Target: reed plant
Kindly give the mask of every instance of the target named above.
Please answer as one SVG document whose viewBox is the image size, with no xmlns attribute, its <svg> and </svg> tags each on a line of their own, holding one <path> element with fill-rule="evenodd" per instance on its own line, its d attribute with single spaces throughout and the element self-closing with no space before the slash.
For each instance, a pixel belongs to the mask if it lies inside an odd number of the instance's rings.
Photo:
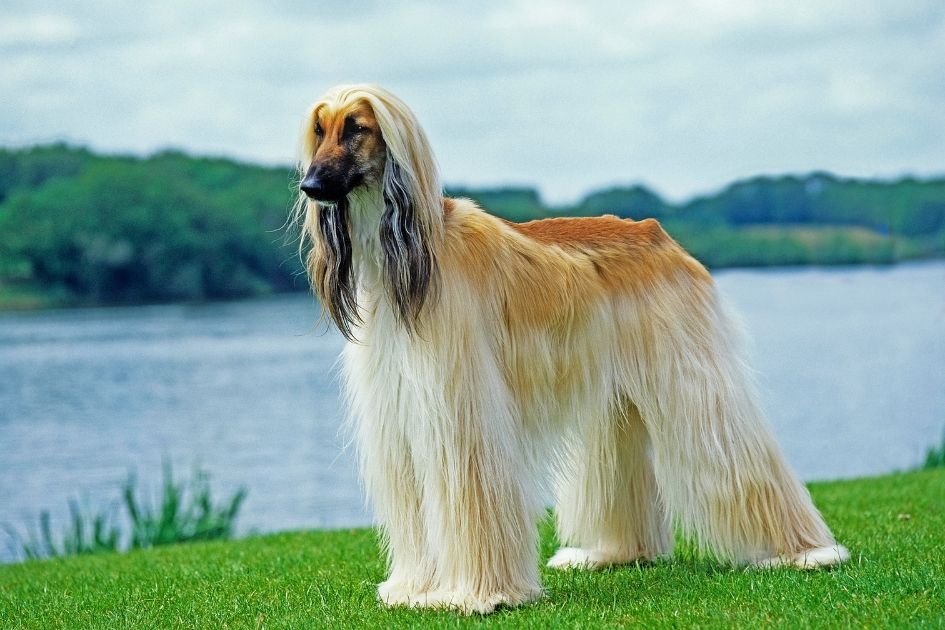
<svg viewBox="0 0 945 630">
<path fill-rule="evenodd" d="M 933 446 L 928 449 L 924 463 L 920 467 L 921 470 L 927 470 L 945 467 L 945 433 L 944 431 L 941 441 L 938 445 Z"/>
<path fill-rule="evenodd" d="M 90 508 L 87 501 L 81 503 L 74 499 L 69 501 L 69 517 L 57 533 L 49 510 L 41 511 L 35 525 L 26 524 L 25 534 L 8 524 L 4 525 L 13 554 L 27 560 L 146 548 L 198 541 L 230 539 L 234 536 L 236 520 L 248 492 L 242 487 L 220 502 L 214 502 L 209 473 L 196 466 L 189 478 L 175 479 L 170 460 L 164 459 L 161 486 L 156 496 L 152 496 L 140 484 L 137 475 L 130 473 L 122 486 L 120 499 L 96 510 Z"/>
<path fill-rule="evenodd" d="M 130 475 L 123 488 L 122 496 L 123 502 L 131 527 L 130 548 L 148 548 L 162 545 L 205 540 L 229 539 L 233 536 L 236 518 L 247 493 L 246 488 L 241 488 L 233 495 L 219 504 L 213 502 L 208 473 L 196 468 L 190 480 L 176 481 L 169 461 L 165 460 L 163 467 L 163 480 L 161 494 L 156 504 L 147 500 L 139 490 L 135 475 Z"/>
<path fill-rule="evenodd" d="M 69 501 L 69 518 L 60 535 L 56 536 L 53 531 L 51 514 L 48 509 L 41 511 L 37 520 L 39 526 L 27 527 L 25 537 L 7 523 L 4 526 L 14 551 L 27 560 L 87 554 L 118 550 L 121 532 L 115 523 L 113 507 L 94 512 L 74 499 Z"/>
</svg>

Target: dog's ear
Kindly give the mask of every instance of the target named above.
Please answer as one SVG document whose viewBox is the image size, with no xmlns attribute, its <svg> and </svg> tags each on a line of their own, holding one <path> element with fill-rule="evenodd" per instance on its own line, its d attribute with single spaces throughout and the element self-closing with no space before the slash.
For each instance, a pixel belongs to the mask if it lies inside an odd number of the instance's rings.
<svg viewBox="0 0 945 630">
<path fill-rule="evenodd" d="M 417 202 L 412 195 L 411 186 L 405 181 L 402 168 L 388 150 L 383 181 L 384 210 L 380 222 L 380 242 L 383 250 L 385 283 L 388 295 L 396 313 L 409 333 L 413 334 L 422 308 L 428 297 L 434 272 L 434 262 L 427 229 L 420 216 Z"/>
</svg>

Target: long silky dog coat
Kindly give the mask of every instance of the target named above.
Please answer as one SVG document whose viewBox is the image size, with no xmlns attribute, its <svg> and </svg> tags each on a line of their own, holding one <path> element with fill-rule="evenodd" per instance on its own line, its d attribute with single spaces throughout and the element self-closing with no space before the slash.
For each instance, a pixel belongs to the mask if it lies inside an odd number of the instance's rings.
<svg viewBox="0 0 945 630">
<path fill-rule="evenodd" d="M 671 554 L 673 521 L 720 559 L 761 564 L 830 565 L 847 559 L 778 449 L 759 406 L 734 323 L 722 306 L 710 275 L 651 219 L 557 218 L 516 225 L 489 215 L 469 200 L 443 198 L 433 154 L 418 121 L 399 99 L 375 85 L 336 87 L 312 107 L 302 137 L 300 213 L 308 246 L 307 264 L 313 288 L 349 343 L 343 353 L 344 377 L 363 479 L 385 541 L 390 573 L 377 592 L 385 604 L 457 608 L 466 612 L 490 612 L 497 604 L 516 605 L 539 597 L 536 521 L 544 515 L 542 477 L 551 472 L 559 538 L 567 544 L 550 559 L 549 566 L 594 568 Z"/>
</svg>

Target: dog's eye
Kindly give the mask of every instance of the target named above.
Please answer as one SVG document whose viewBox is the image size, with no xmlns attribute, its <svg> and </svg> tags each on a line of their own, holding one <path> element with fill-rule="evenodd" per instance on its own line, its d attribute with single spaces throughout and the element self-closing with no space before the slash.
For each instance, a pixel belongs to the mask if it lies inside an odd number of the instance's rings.
<svg viewBox="0 0 945 630">
<path fill-rule="evenodd" d="M 324 131 L 322 127 L 319 122 L 316 122 L 315 129 L 315 135 L 320 138 L 324 135 Z"/>
<path fill-rule="evenodd" d="M 361 125 L 357 124 L 353 118 L 346 118 L 343 131 L 343 135 L 347 137 L 351 137 L 368 131 L 368 128 Z"/>
</svg>

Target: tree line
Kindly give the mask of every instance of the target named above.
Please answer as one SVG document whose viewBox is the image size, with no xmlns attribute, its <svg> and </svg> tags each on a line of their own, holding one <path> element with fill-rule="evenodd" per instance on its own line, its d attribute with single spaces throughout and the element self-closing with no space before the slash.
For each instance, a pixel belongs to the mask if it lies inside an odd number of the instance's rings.
<svg viewBox="0 0 945 630">
<path fill-rule="evenodd" d="M 193 157 L 177 151 L 164 151 L 145 158 L 96 154 L 82 147 L 54 144 L 18 149 L 0 149 L 0 307 L 24 307 L 57 304 L 103 304 L 232 298 L 304 289 L 306 283 L 297 253 L 296 231 L 286 224 L 296 197 L 294 170 L 283 167 L 267 167 L 218 158 Z M 554 216 L 589 216 L 608 213 L 627 218 L 657 217 L 671 235 L 709 267 L 774 265 L 883 263 L 945 254 L 945 178 L 884 181 L 843 178 L 821 172 L 800 176 L 758 177 L 737 182 L 716 193 L 673 204 L 641 185 L 595 191 L 570 207 L 549 207 L 533 188 L 447 189 L 447 194 L 472 198 L 492 213 L 515 222 Z"/>
</svg>

